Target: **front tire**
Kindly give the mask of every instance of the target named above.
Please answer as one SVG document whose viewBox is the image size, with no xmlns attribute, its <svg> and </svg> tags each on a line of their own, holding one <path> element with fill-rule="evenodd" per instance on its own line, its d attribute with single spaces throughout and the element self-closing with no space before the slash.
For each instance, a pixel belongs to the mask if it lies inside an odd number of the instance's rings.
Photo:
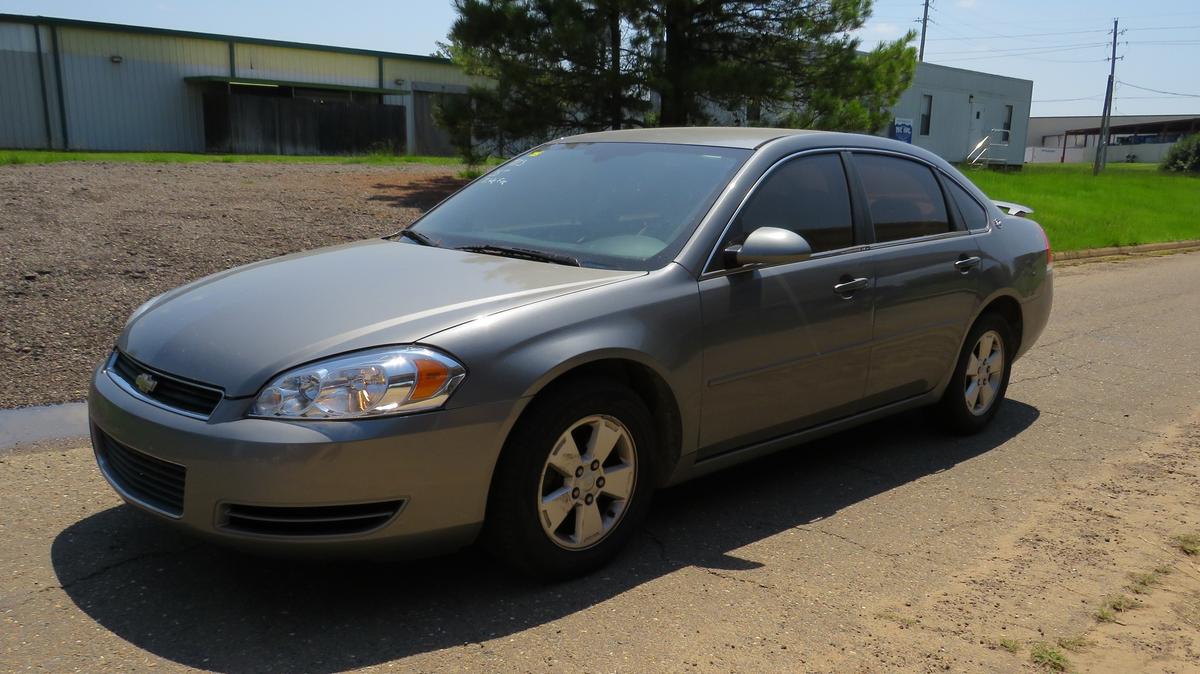
<svg viewBox="0 0 1200 674">
<path fill-rule="evenodd" d="M 611 560 L 628 541 L 648 510 L 656 468 L 657 447 L 652 418 L 644 404 L 631 390 L 614 381 L 599 378 L 569 381 L 541 394 L 531 405 L 507 440 L 493 480 L 482 540 L 492 554 L 515 569 L 537 578 L 560 579 L 586 574 Z"/>
<path fill-rule="evenodd" d="M 938 407 L 939 417 L 948 430 L 963 435 L 975 434 L 985 428 L 997 413 L 1005 397 L 1010 375 L 1014 343 L 1011 326 L 999 315 L 989 313 L 981 317 L 969 332 L 950 382 Z"/>
</svg>

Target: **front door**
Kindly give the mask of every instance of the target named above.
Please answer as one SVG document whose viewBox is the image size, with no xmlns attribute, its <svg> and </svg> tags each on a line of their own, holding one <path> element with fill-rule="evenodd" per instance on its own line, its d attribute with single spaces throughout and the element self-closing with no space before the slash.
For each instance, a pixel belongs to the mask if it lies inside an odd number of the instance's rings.
<svg viewBox="0 0 1200 674">
<path fill-rule="evenodd" d="M 977 100 L 970 102 L 969 136 L 967 140 L 967 151 L 970 152 L 991 130 L 985 127 L 985 120 L 986 114 L 985 107 L 983 103 Z"/>
<path fill-rule="evenodd" d="M 719 255 L 699 285 L 705 346 L 700 443 L 701 458 L 774 437 L 857 411 L 865 388 L 870 352 L 873 289 L 871 253 L 855 239 L 848 186 L 840 155 L 819 153 L 786 160 L 771 169 L 742 207 L 718 249 L 742 242 L 750 231 L 765 226 L 788 228 L 807 238 L 815 255 L 806 261 L 764 268 L 726 269 Z M 845 283 L 861 286 L 853 290 L 834 288 Z"/>
</svg>

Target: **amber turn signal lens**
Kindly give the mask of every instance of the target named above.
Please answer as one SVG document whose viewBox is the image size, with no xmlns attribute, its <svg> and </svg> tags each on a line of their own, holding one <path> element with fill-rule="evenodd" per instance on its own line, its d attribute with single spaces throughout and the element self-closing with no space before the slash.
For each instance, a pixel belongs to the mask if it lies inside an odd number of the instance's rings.
<svg viewBox="0 0 1200 674">
<path fill-rule="evenodd" d="M 447 382 L 450 372 L 447 366 L 434 360 L 421 358 L 413 360 L 417 371 L 415 386 L 410 396 L 412 402 L 429 398 L 437 394 Z"/>
</svg>

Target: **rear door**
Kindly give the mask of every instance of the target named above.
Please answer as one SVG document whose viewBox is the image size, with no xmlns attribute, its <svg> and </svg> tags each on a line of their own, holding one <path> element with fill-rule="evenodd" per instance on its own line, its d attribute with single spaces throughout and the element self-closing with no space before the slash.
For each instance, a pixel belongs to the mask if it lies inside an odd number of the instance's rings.
<svg viewBox="0 0 1200 674">
<path fill-rule="evenodd" d="M 700 436 L 701 456 L 711 456 L 736 447 L 777 436 L 859 410 L 867 375 L 872 331 L 871 254 L 855 230 L 849 185 L 839 153 L 801 155 L 776 164 L 755 187 L 717 246 L 714 257 L 700 282 L 704 343 L 704 382 Z M 792 229 L 806 238 L 815 252 L 810 260 L 775 266 L 726 269 L 720 253 L 728 246 L 741 243 L 750 231 L 765 226 Z M 852 281 L 860 288 L 838 293 L 834 286 Z"/>
<path fill-rule="evenodd" d="M 876 240 L 871 249 L 875 276 L 874 323 L 869 373 L 864 397 L 872 408 L 932 390 L 954 367 L 962 338 L 978 304 L 980 252 L 975 237 L 962 225 L 958 210 L 943 191 L 942 179 L 933 167 L 917 160 L 894 154 L 854 152 L 854 164 Z"/>
</svg>

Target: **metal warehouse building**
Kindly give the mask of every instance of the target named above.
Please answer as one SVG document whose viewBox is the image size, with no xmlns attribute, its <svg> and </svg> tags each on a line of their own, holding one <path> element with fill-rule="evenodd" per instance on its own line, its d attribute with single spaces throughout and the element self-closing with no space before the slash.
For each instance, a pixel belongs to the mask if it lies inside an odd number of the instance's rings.
<svg viewBox="0 0 1200 674">
<path fill-rule="evenodd" d="M 0 147 L 88 150 L 304 153 L 340 153 L 382 150 L 424 154 L 451 154 L 451 148 L 432 116 L 438 95 L 464 93 L 473 80 L 443 58 L 52 18 L 0 14 Z"/>
</svg>

